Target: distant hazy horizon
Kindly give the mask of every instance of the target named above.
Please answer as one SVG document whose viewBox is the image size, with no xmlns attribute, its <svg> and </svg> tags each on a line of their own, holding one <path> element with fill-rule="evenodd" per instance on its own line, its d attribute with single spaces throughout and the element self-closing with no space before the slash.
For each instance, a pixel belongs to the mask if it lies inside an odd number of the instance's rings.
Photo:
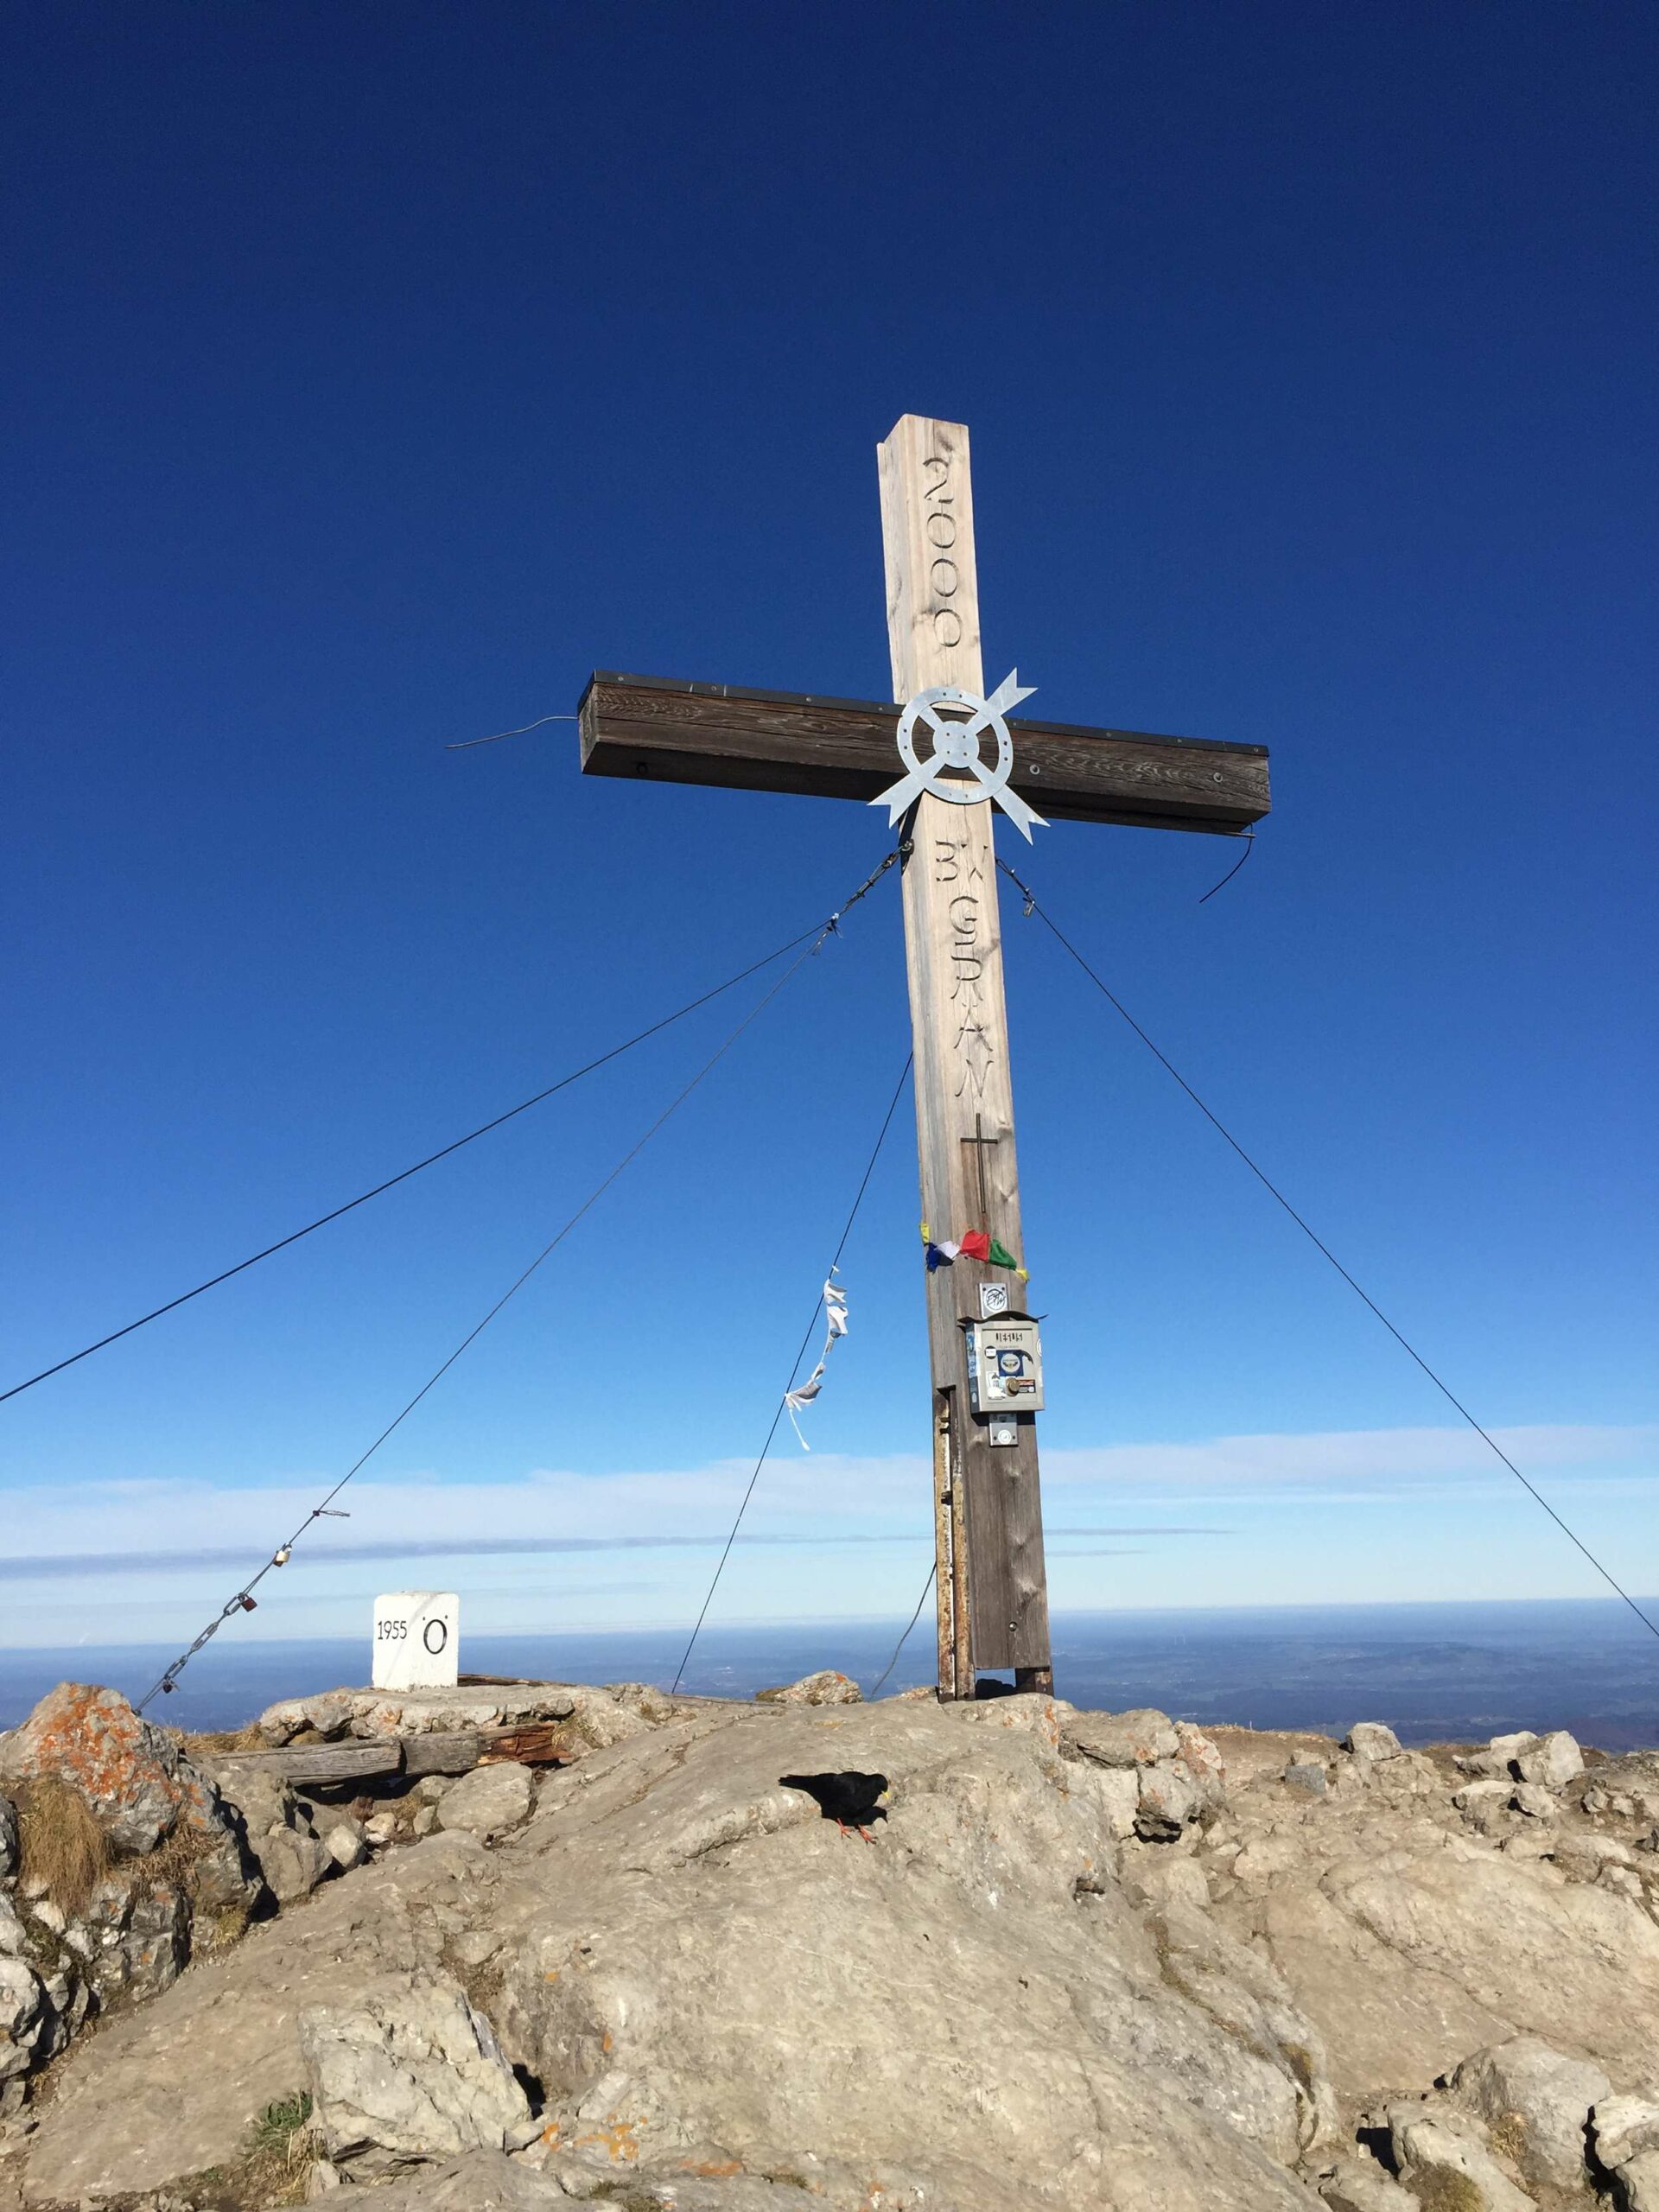
<svg viewBox="0 0 1659 2212">
<path fill-rule="evenodd" d="M 1196 1721 L 1340 1733 L 1358 1719 L 1385 1719 L 1408 1742 L 1479 1738 L 1512 1728 L 1564 1726 L 1608 1751 L 1659 1743 L 1659 1645 L 1618 1600 L 1489 1600 L 1448 1605 L 1409 1601 L 1055 1614 L 1053 1633 L 1057 1692 L 1075 1703 L 1117 1709 L 1150 1704 Z M 369 1638 L 239 1641 L 232 1624 L 190 1664 L 175 1694 L 152 1705 L 149 1716 L 189 1730 L 239 1726 L 276 1699 L 365 1679 Z M 683 1685 L 696 1693 L 742 1696 L 822 1666 L 839 1666 L 868 1689 L 888 1662 L 902 1620 L 716 1625 L 701 1636 Z M 550 1679 L 672 1681 L 689 1630 L 683 1626 L 596 1635 L 462 1637 L 463 1669 Z M 11 1726 L 55 1681 L 97 1680 L 139 1698 L 175 1652 L 165 1645 L 83 1645 L 0 1653 L 0 1726 Z M 886 1692 L 933 1680 L 931 1607 L 924 1610 Z"/>
</svg>

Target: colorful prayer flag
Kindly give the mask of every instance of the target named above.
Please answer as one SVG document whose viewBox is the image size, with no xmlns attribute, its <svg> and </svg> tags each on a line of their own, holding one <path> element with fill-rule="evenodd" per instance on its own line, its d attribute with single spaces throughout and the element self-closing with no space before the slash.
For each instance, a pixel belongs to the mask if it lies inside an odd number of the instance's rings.
<svg viewBox="0 0 1659 2212">
<path fill-rule="evenodd" d="M 921 1225 L 927 1270 L 931 1273 L 952 1263 L 958 1255 L 1011 1269 L 1024 1282 L 1028 1275 L 1015 1256 L 997 1239 L 982 1231 L 969 1231 L 959 1240 L 933 1241 L 925 1221 Z"/>
</svg>

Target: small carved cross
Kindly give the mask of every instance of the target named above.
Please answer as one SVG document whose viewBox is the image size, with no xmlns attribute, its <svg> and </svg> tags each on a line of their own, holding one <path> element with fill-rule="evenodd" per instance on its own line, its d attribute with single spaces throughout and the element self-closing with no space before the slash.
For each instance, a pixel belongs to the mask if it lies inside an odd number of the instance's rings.
<svg viewBox="0 0 1659 2212">
<path fill-rule="evenodd" d="M 976 1112 L 974 1136 L 960 1140 L 965 1151 L 971 1154 L 970 1181 L 977 1198 L 978 1227 L 988 1232 L 991 1227 L 985 1154 L 987 1149 L 994 1150 L 1001 1140 L 983 1135 L 983 1116 Z"/>
</svg>

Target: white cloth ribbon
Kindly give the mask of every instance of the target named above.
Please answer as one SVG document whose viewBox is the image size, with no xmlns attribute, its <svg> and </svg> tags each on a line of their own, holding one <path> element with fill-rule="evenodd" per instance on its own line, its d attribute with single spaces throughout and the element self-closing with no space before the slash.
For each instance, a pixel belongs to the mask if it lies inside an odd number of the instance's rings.
<svg viewBox="0 0 1659 2212">
<path fill-rule="evenodd" d="M 847 1334 L 849 1326 L 847 1294 L 834 1280 L 833 1275 L 823 1284 L 823 1300 L 828 1328 L 823 1351 L 815 1368 L 804 1383 L 785 1394 L 784 1402 L 804 1451 L 810 1451 L 796 1415 L 816 1400 L 821 1389 L 829 1355 L 836 1341 Z"/>
</svg>

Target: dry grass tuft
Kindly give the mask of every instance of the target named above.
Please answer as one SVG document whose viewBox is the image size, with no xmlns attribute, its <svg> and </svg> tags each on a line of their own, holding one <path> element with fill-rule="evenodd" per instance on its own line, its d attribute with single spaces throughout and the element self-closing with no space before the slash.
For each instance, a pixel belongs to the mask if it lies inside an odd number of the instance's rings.
<svg viewBox="0 0 1659 2212">
<path fill-rule="evenodd" d="M 1529 2158 L 1530 2140 L 1525 2118 L 1518 2110 L 1506 2110 L 1489 2127 L 1489 2143 L 1492 2150 L 1519 2169 L 1524 2170 Z"/>
<path fill-rule="evenodd" d="M 137 1862 L 146 1881 L 153 1885 L 187 1886 L 193 1866 L 213 1849 L 217 1840 L 182 1816 L 155 1850 Z"/>
<path fill-rule="evenodd" d="M 41 1883 L 46 1895 L 67 1916 L 79 1916 L 110 1870 L 113 1856 L 109 1840 L 81 1796 L 54 1777 L 40 1777 L 19 1784 L 15 1794 L 19 1827 L 20 1872 L 24 1884 Z"/>
<path fill-rule="evenodd" d="M 296 2204 L 305 2201 L 310 2171 L 318 2155 L 318 2144 L 312 2125 L 313 2101 L 308 2093 L 298 2091 L 266 2107 L 252 2126 L 248 2153 L 237 2178 L 239 2183 L 238 2201 L 264 2208 Z"/>
<path fill-rule="evenodd" d="M 189 1733 L 181 1732 L 177 1739 L 187 1757 L 195 1754 L 215 1755 L 245 1751 L 259 1751 L 272 1748 L 255 1723 L 249 1723 L 238 1730 Z"/>
<path fill-rule="evenodd" d="M 1484 2191 L 1468 2177 L 1449 2168 L 1437 2167 L 1411 2174 L 1408 2187 L 1417 2198 L 1421 2212 L 1483 2212 L 1488 2201 Z"/>
</svg>

